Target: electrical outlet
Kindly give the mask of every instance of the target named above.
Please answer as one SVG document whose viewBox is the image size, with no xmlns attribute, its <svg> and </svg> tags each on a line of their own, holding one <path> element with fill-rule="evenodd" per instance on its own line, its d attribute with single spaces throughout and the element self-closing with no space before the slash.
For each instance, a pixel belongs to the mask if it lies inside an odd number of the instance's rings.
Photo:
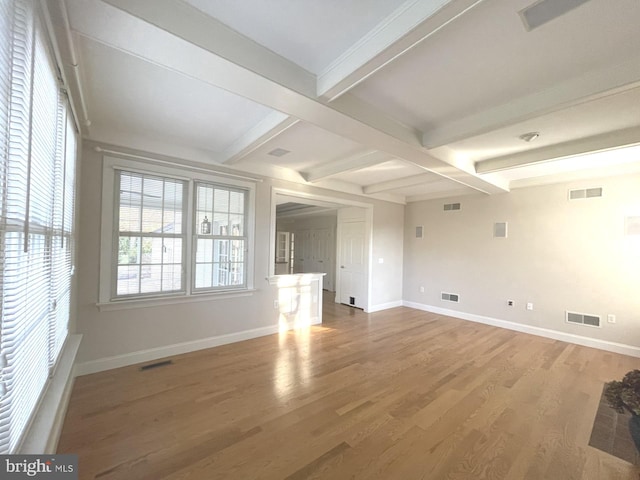
<svg viewBox="0 0 640 480">
<path fill-rule="evenodd" d="M 419 288 L 419 292 L 422 293 L 426 292 L 425 291 L 425 290 L 424 286 L 420 286 Z"/>
<path fill-rule="evenodd" d="M 279 304 L 278 300 L 274 300 L 273 304 L 273 308 L 276 309 L 280 308 L 279 307 Z"/>
<path fill-rule="evenodd" d="M 508 300 L 507 302 L 507 306 L 511 306 L 510 307 L 514 306 L 514 302 L 512 300 Z"/>
<path fill-rule="evenodd" d="M 533 303 L 529 302 L 526 305 L 526 309 L 530 311 L 534 310 L 533 309 Z"/>
<path fill-rule="evenodd" d="M 609 314 L 607 317 L 608 324 L 609 323 L 615 324 L 616 322 L 616 315 L 612 314 Z"/>
<path fill-rule="evenodd" d="M 384 258 L 380 257 L 379 259 L 378 257 L 378 262 L 379 264 L 383 264 L 384 262 Z"/>
</svg>

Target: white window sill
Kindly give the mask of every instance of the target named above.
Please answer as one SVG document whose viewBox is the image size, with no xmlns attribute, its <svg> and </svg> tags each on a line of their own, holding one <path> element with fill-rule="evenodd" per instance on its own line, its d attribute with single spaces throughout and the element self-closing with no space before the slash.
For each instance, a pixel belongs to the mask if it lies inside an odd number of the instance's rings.
<svg viewBox="0 0 640 480">
<path fill-rule="evenodd" d="M 98 303 L 96 305 L 100 311 L 110 311 L 161 306 L 176 304 L 210 301 L 232 298 L 252 296 L 256 289 L 245 289 L 241 290 L 233 290 L 202 294 L 182 295 L 178 296 L 141 298 Z"/>
</svg>

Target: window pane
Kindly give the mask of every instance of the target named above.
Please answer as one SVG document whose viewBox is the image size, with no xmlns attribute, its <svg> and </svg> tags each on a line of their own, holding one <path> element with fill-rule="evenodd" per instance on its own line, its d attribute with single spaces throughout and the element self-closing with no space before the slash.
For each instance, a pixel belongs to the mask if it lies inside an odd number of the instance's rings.
<svg viewBox="0 0 640 480">
<path fill-rule="evenodd" d="M 243 265 L 238 263 L 230 263 L 230 272 L 229 285 L 243 285 Z"/>
<path fill-rule="evenodd" d="M 220 189 L 216 188 L 214 195 L 214 212 L 220 212 L 229 213 L 229 191 L 225 189 Z"/>
<path fill-rule="evenodd" d="M 140 238 L 136 237 L 119 237 L 118 264 L 136 264 L 140 263 Z"/>
<path fill-rule="evenodd" d="M 229 227 L 229 215 L 225 213 L 214 213 L 213 222 L 213 228 L 212 233 L 215 235 L 231 235 Z"/>
<path fill-rule="evenodd" d="M 181 265 L 175 264 L 177 265 L 166 265 L 163 267 L 162 282 L 162 291 L 175 291 L 181 289 L 182 277 L 182 269 Z"/>
<path fill-rule="evenodd" d="M 163 230 L 166 233 L 182 233 L 183 225 L 182 220 L 183 184 L 167 181 L 165 181 L 164 189 L 164 198 L 163 209 L 164 207 Z"/>
<path fill-rule="evenodd" d="M 162 291 L 162 265 L 141 265 L 141 293 L 147 293 L 158 292 Z"/>
<path fill-rule="evenodd" d="M 231 243 L 231 248 L 230 261 L 235 262 L 244 262 L 245 240 L 232 240 Z"/>
<path fill-rule="evenodd" d="M 163 241 L 163 255 L 162 264 L 182 264 L 182 238 L 164 238 Z"/>
<path fill-rule="evenodd" d="M 244 236 L 244 216 L 240 215 L 235 215 L 231 214 L 229 222 L 231 226 L 230 235 L 237 236 Z"/>
<path fill-rule="evenodd" d="M 213 218 L 213 194 L 214 190 L 213 187 L 198 184 L 197 187 L 196 227 L 198 233 L 203 233 L 200 229 L 202 224 L 205 220 L 205 216 L 208 222 L 211 222 Z"/>
<path fill-rule="evenodd" d="M 213 248 L 214 240 L 208 239 L 198 238 L 197 245 L 196 262 L 200 263 L 205 262 L 209 262 L 209 263 L 213 261 Z"/>
<path fill-rule="evenodd" d="M 142 179 L 136 175 L 122 173 L 120 179 L 120 198 L 119 221 L 119 230 L 122 232 L 141 232 L 141 226 L 142 184 Z"/>
<path fill-rule="evenodd" d="M 237 213 L 244 214 L 244 202 L 245 196 L 244 192 L 240 192 L 230 191 L 230 207 L 229 211 L 232 213 Z"/>
<path fill-rule="evenodd" d="M 147 232 L 162 233 L 163 229 L 162 219 L 163 207 L 163 197 L 164 183 L 162 179 L 144 177 L 143 182 L 143 191 L 142 200 L 143 204 L 142 213 L 142 231 Z"/>
<path fill-rule="evenodd" d="M 142 242 L 142 247 L 141 264 L 161 264 L 162 262 L 163 249 L 162 238 L 154 237 L 143 237 Z"/>
<path fill-rule="evenodd" d="M 140 267 L 137 265 L 130 266 L 118 266 L 117 289 L 117 295 L 131 295 L 140 293 L 139 286 Z"/>
<path fill-rule="evenodd" d="M 196 273 L 195 278 L 196 288 L 208 288 L 212 286 L 212 264 L 196 264 Z"/>
</svg>

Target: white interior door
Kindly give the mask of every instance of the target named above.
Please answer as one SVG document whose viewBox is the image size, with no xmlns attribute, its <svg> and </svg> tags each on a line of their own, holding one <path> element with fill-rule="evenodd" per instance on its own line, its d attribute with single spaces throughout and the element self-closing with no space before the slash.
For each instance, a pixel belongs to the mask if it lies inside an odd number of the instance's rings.
<svg viewBox="0 0 640 480">
<path fill-rule="evenodd" d="M 340 303 L 351 305 L 361 308 L 365 307 L 364 303 L 365 299 L 366 261 L 365 242 L 366 234 L 364 221 L 342 223 L 340 231 L 340 253 L 339 270 L 338 274 L 340 277 Z"/>
</svg>

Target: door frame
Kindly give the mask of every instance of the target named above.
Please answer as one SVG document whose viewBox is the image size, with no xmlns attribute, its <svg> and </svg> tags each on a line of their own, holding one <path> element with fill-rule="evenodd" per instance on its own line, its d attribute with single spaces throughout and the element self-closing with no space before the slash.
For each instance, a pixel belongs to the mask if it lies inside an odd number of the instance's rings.
<svg viewBox="0 0 640 480">
<path fill-rule="evenodd" d="M 366 297 L 364 302 L 365 312 L 369 311 L 371 304 L 372 278 L 370 274 L 372 265 L 372 256 L 373 204 L 334 196 L 306 192 L 271 186 L 270 234 L 269 253 L 268 259 L 269 263 L 268 268 L 269 279 L 276 277 L 274 260 L 275 256 L 276 218 L 276 208 L 278 196 L 287 197 L 292 201 L 305 204 L 337 208 L 352 207 L 359 207 L 365 209 L 365 253 L 366 257 L 365 266 L 365 293 Z M 339 298 L 340 284 L 338 270 L 340 258 L 340 227 L 338 222 L 335 239 L 336 243 L 335 273 L 335 280 L 336 298 Z"/>
</svg>

